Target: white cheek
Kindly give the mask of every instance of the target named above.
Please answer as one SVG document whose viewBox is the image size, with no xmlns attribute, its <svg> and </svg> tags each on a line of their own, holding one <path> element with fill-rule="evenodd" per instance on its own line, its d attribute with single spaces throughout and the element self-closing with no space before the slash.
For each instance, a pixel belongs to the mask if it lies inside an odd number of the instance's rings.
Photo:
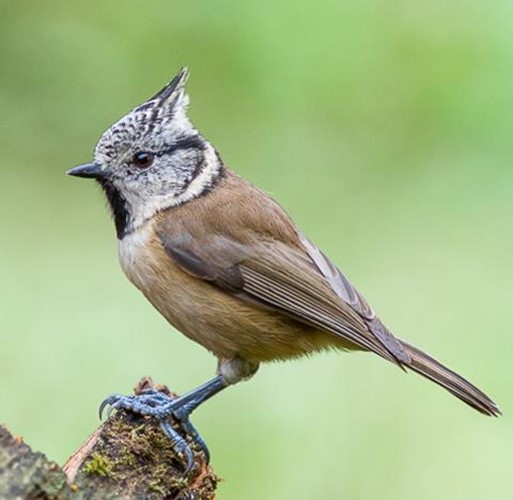
<svg viewBox="0 0 513 500">
<path fill-rule="evenodd" d="M 145 186 L 145 183 L 138 179 L 133 179 L 133 180 L 126 182 L 122 189 L 123 195 L 125 198 L 130 209 L 131 221 L 130 225 L 134 228 L 140 227 L 156 213 L 161 210 L 163 206 L 163 202 L 161 197 L 153 195 Z M 173 190 L 170 188 L 170 195 L 171 194 Z"/>
<path fill-rule="evenodd" d="M 131 217 L 132 219 L 131 224 L 133 228 L 137 228 L 141 226 L 155 214 L 162 209 L 162 200 L 158 197 L 154 197 L 148 196 L 147 199 L 136 192 L 130 192 L 126 194 L 127 201 L 131 209 Z"/>
<path fill-rule="evenodd" d="M 130 207 L 131 215 L 131 224 L 134 229 L 140 226 L 158 212 L 167 208 L 178 205 L 201 195 L 219 173 L 220 168 L 220 164 L 214 149 L 210 144 L 207 144 L 204 154 L 204 166 L 200 174 L 190 183 L 185 192 L 177 195 L 176 190 L 177 178 L 167 179 L 168 185 L 167 193 L 160 195 L 152 195 L 142 189 L 140 181 L 135 180 L 125 186 L 125 197 Z M 185 157 L 178 160 L 185 161 Z"/>
</svg>

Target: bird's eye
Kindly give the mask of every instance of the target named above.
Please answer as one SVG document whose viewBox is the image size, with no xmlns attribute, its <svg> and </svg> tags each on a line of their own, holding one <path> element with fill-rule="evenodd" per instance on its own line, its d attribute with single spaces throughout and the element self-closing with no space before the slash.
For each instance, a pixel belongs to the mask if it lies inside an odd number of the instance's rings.
<svg viewBox="0 0 513 500">
<path fill-rule="evenodd" d="M 152 165 L 152 164 L 154 160 L 154 155 L 152 154 L 153 153 L 140 151 L 140 152 L 135 153 L 133 156 L 133 162 L 137 167 L 142 168 L 147 168 Z"/>
</svg>

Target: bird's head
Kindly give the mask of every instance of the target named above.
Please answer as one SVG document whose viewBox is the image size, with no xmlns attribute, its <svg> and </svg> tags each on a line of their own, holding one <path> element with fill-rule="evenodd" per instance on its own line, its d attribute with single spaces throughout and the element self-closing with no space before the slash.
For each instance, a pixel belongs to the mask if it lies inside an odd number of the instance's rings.
<svg viewBox="0 0 513 500">
<path fill-rule="evenodd" d="M 96 179 L 105 191 L 114 215 L 118 237 L 132 231 L 158 212 L 170 207 L 178 205 L 200 195 L 209 189 L 223 168 L 214 149 L 194 127 L 187 116 L 188 97 L 184 90 L 188 71 L 183 68 L 176 77 L 155 95 L 120 119 L 102 135 L 95 148 L 93 163 L 78 166 L 68 171 L 69 175 Z"/>
</svg>

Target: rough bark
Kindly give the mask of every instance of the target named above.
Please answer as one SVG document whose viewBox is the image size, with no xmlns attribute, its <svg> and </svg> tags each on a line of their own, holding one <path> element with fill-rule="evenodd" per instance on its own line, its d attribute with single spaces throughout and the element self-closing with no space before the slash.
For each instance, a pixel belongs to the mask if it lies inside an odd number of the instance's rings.
<svg viewBox="0 0 513 500">
<path fill-rule="evenodd" d="M 184 458 L 176 454 L 171 443 L 154 420 L 128 412 L 119 411 L 106 420 L 80 447 L 62 468 L 47 459 L 42 453 L 34 452 L 19 438 L 12 436 L 6 428 L 0 426 L 0 498 L 47 499 L 80 499 L 93 498 L 112 499 L 116 498 L 147 499 L 167 498 L 172 499 L 214 499 L 218 480 L 200 452 L 195 452 L 195 466 L 189 474 L 185 475 L 186 465 Z M 151 379 L 142 379 L 135 392 L 152 385 Z M 163 387 L 157 387 L 158 390 L 168 391 Z"/>
</svg>

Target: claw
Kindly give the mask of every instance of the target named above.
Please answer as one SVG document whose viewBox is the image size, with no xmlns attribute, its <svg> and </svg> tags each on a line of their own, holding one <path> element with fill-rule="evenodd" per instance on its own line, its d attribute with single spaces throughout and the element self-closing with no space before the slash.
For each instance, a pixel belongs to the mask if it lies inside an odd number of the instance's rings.
<svg viewBox="0 0 513 500">
<path fill-rule="evenodd" d="M 190 472 L 194 465 L 194 454 L 186 439 L 171 425 L 173 421 L 178 422 L 185 432 L 203 453 L 208 464 L 210 458 L 210 454 L 206 444 L 189 419 L 191 412 L 207 400 L 229 385 L 222 375 L 218 375 L 209 381 L 190 392 L 180 397 L 169 396 L 154 389 L 148 389 L 135 396 L 125 396 L 114 394 L 105 399 L 99 407 L 100 419 L 104 411 L 108 406 L 108 416 L 114 410 L 122 409 L 157 419 L 162 430 L 172 442 L 177 452 L 185 456 L 187 462 L 186 475 Z"/>
<path fill-rule="evenodd" d="M 187 466 L 184 472 L 185 475 L 188 475 L 192 470 L 194 463 L 194 455 L 191 448 L 188 444 L 186 440 L 174 429 L 170 422 L 166 421 L 162 421 L 160 424 L 161 428 L 166 435 L 172 442 L 176 451 L 177 451 L 185 456 L 187 461 Z"/>
<path fill-rule="evenodd" d="M 109 403 L 105 400 L 103 400 L 99 407 L 98 411 L 98 415 L 100 420 L 103 420 L 103 411 L 104 413 L 105 408 L 108 404 Z"/>
<path fill-rule="evenodd" d="M 99 419 L 102 420 L 103 418 L 103 412 L 104 412 L 106 408 L 108 408 L 107 413 L 107 418 L 109 418 L 112 412 L 115 408 L 118 400 L 123 397 L 124 396 L 122 396 L 118 394 L 112 394 L 112 395 L 104 399 L 100 405 L 99 410 Z"/>
<path fill-rule="evenodd" d="M 107 419 L 114 410 L 123 409 L 159 420 L 161 429 L 172 442 L 177 452 L 181 454 L 186 458 L 187 464 L 185 474 L 189 473 L 194 465 L 194 454 L 186 439 L 175 430 L 172 425 L 173 420 L 179 422 L 184 430 L 198 446 L 204 454 L 208 464 L 210 457 L 210 453 L 203 439 L 189 420 L 189 404 L 181 404 L 180 398 L 172 397 L 153 389 L 149 389 L 135 396 L 125 396 L 118 394 L 114 394 L 108 397 L 100 404 L 99 415 L 101 420 L 107 408 Z"/>
<path fill-rule="evenodd" d="M 181 421 L 182 426 L 192 439 L 195 443 L 201 450 L 205 458 L 206 464 L 210 463 L 210 453 L 208 448 L 205 442 L 194 426 L 191 423 L 188 419 Z"/>
</svg>

